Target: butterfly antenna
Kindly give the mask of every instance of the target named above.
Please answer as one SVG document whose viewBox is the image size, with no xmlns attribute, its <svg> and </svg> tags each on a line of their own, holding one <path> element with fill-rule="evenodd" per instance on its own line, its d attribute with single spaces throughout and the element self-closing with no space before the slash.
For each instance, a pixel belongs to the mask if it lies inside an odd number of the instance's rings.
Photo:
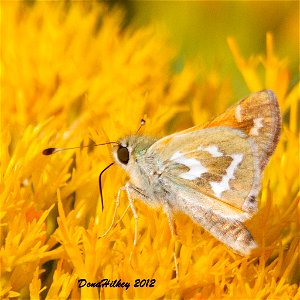
<svg viewBox="0 0 300 300">
<path fill-rule="evenodd" d="M 100 193 L 102 208 L 102 212 L 104 208 L 103 196 L 102 191 L 102 180 L 101 182 L 102 175 L 107 169 L 111 167 L 114 163 L 112 163 L 110 164 L 102 170 L 99 176 L 99 185 Z"/>
<path fill-rule="evenodd" d="M 119 144 L 116 142 L 106 142 L 108 143 L 95 144 L 91 145 L 87 145 L 75 147 L 63 148 L 47 148 L 42 151 L 42 154 L 45 155 L 51 155 L 58 152 L 66 150 L 79 149 L 79 148 L 99 146 L 103 145 L 112 144 Z"/>
<path fill-rule="evenodd" d="M 136 133 L 136 135 L 145 124 L 147 122 L 143 119 L 141 119 L 139 128 L 138 129 Z"/>
</svg>

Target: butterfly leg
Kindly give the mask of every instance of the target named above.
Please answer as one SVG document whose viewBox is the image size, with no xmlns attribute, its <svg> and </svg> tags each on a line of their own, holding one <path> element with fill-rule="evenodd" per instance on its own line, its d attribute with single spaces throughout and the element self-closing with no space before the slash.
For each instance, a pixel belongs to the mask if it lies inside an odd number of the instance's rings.
<svg viewBox="0 0 300 300">
<path fill-rule="evenodd" d="M 152 202 L 151 201 L 148 196 L 144 193 L 144 191 L 134 186 L 129 183 L 127 183 L 124 187 L 124 188 L 126 191 L 129 203 L 129 205 L 132 211 L 133 215 L 135 219 L 135 230 L 134 243 L 134 247 L 137 243 L 138 227 L 138 215 L 135 208 L 134 203 L 134 199 L 136 198 L 143 201 L 148 204 Z"/>
<path fill-rule="evenodd" d="M 125 188 L 127 195 L 129 203 L 129 205 L 132 211 L 135 221 L 135 229 L 134 236 L 133 249 L 130 254 L 129 261 L 131 262 L 133 251 L 137 243 L 138 227 L 138 215 L 134 206 L 134 201 L 131 195 L 130 190 L 132 188 L 128 182 L 125 186 Z M 135 193 L 135 191 L 133 188 L 133 192 Z"/>
<path fill-rule="evenodd" d="M 98 238 L 102 238 L 102 237 L 106 236 L 113 226 L 115 221 L 117 209 L 118 209 L 120 202 L 120 195 L 122 190 L 126 190 L 125 189 L 124 187 L 121 187 L 118 191 L 117 197 L 115 203 L 115 207 L 112 221 L 109 227 L 102 235 L 98 236 Z"/>
<path fill-rule="evenodd" d="M 126 191 L 129 203 L 129 205 L 132 211 L 135 221 L 135 226 L 134 241 L 134 245 L 135 247 L 137 243 L 138 227 L 138 215 L 134 206 L 134 201 L 132 197 L 130 192 L 131 186 L 128 184 L 126 184 L 124 188 Z"/>
<path fill-rule="evenodd" d="M 165 213 L 168 219 L 168 221 L 172 237 L 175 238 L 174 243 L 174 250 L 173 254 L 175 269 L 176 274 L 176 278 L 178 278 L 179 271 L 178 268 L 177 258 L 176 251 L 176 236 L 173 224 L 173 218 L 172 211 L 170 207 L 166 202 L 163 206 L 164 210 Z"/>
</svg>

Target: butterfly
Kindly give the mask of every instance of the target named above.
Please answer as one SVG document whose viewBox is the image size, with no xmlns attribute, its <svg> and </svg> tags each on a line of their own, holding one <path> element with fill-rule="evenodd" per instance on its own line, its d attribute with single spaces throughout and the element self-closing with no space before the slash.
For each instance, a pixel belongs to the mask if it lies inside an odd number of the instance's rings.
<svg viewBox="0 0 300 300">
<path fill-rule="evenodd" d="M 138 217 L 134 205 L 134 200 L 139 199 L 151 207 L 163 209 L 167 216 L 172 234 L 174 234 L 173 220 L 176 212 L 182 212 L 235 252 L 243 256 L 248 255 L 258 246 L 243 221 L 250 219 L 257 212 L 258 204 L 257 197 L 259 192 L 262 173 L 275 149 L 280 137 L 281 117 L 279 106 L 275 94 L 270 90 L 264 90 L 252 94 L 242 100 L 222 114 L 203 125 L 193 127 L 159 139 L 138 134 L 126 136 L 117 141 L 113 149 L 113 156 L 116 163 L 128 173 L 129 180 L 121 190 L 125 190 L 129 199 L 129 203 L 136 221 L 135 244 L 137 236 L 137 223 Z"/>
</svg>

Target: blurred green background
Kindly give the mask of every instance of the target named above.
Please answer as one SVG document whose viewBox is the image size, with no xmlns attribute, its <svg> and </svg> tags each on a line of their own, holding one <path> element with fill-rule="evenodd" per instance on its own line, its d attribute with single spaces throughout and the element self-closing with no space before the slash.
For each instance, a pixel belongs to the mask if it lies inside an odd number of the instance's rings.
<svg viewBox="0 0 300 300">
<path fill-rule="evenodd" d="M 275 53 L 281 58 L 287 58 L 291 72 L 291 86 L 297 82 L 299 69 L 299 1 L 294 1 L 114 1 L 110 4 L 123 6 L 127 12 L 126 23 L 137 27 L 149 24 L 158 24 L 163 26 L 168 34 L 170 41 L 179 52 L 174 65 L 178 67 L 188 60 L 198 62 L 208 70 L 216 67 L 222 76 L 230 75 L 233 84 L 233 88 L 237 94 L 242 96 L 246 88 L 245 84 L 235 64 L 227 43 L 227 37 L 231 36 L 235 38 L 240 48 L 242 55 L 246 58 L 252 55 L 265 54 L 266 32 L 272 32 L 274 39 L 274 45 Z"/>
</svg>

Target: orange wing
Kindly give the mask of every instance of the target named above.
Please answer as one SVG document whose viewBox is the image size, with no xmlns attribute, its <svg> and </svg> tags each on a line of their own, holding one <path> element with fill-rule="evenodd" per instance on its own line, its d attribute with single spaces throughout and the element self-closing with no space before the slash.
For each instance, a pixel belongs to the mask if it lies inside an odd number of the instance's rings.
<svg viewBox="0 0 300 300">
<path fill-rule="evenodd" d="M 268 162 L 276 147 L 279 140 L 281 128 L 281 116 L 279 106 L 275 94 L 270 90 L 264 90 L 252 94 L 242 100 L 214 119 L 203 125 L 198 125 L 183 131 L 180 134 L 211 127 L 226 126 L 233 128 L 239 129 L 254 140 L 257 146 L 260 159 L 260 167 L 262 171 Z"/>
</svg>

